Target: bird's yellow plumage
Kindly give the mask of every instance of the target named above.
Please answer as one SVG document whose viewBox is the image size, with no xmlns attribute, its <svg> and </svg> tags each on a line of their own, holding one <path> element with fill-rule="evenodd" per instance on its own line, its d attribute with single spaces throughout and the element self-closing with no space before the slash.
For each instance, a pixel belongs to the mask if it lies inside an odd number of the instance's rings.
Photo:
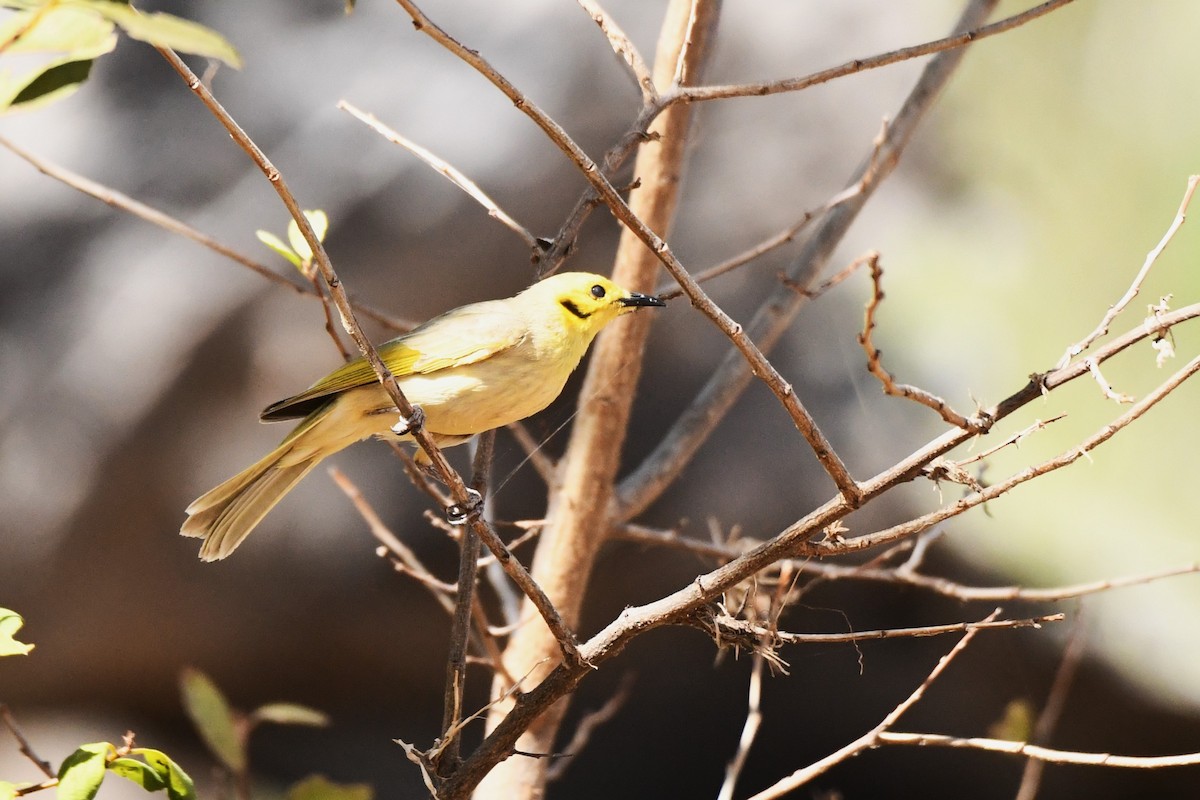
<svg viewBox="0 0 1200 800">
<path fill-rule="evenodd" d="M 598 332 L 616 317 L 639 307 L 666 305 L 657 298 L 627 291 L 601 276 L 587 273 L 564 273 L 542 280 L 512 298 L 477 303 L 454 309 L 381 346 L 378 351 L 407 398 L 425 412 L 425 428 L 440 448 L 462 443 L 475 434 L 523 419 L 547 407 L 557 396 Z M 275 450 L 242 472 L 201 496 L 189 506 L 181 534 L 202 538 L 201 559 L 214 560 L 228 556 L 278 501 L 322 459 L 368 436 L 407 439 L 392 432 L 398 413 L 364 358 L 346 363 L 301 393 L 268 406 L 261 415 L 264 421 L 298 418 L 302 420 Z"/>
</svg>

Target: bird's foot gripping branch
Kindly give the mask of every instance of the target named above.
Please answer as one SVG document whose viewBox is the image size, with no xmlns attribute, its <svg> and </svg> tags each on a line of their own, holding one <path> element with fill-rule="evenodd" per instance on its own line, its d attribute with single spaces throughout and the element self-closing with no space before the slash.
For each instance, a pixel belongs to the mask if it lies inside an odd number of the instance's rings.
<svg viewBox="0 0 1200 800">
<path fill-rule="evenodd" d="M 391 431 L 400 437 L 406 436 L 411 434 L 418 430 L 423 429 L 425 424 L 425 414 L 421 406 L 414 405 L 410 416 L 399 415 L 398 422 L 391 427 Z"/>
</svg>

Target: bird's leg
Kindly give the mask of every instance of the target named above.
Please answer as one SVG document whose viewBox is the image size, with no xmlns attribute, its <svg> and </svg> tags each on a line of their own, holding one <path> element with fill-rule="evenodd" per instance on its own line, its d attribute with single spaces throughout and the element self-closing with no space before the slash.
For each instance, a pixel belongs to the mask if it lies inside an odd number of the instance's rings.
<svg viewBox="0 0 1200 800">
<path fill-rule="evenodd" d="M 483 509 L 483 498 L 479 491 L 467 487 L 468 501 L 463 504 L 451 504 L 445 508 L 447 521 L 453 526 L 461 526 L 467 523 L 469 519 L 478 515 Z"/>
<path fill-rule="evenodd" d="M 397 423 L 391 427 L 392 432 L 399 436 L 405 436 L 424 426 L 425 420 L 425 415 L 422 408 L 417 405 L 412 405 L 412 415 L 408 417 L 400 415 Z"/>
</svg>

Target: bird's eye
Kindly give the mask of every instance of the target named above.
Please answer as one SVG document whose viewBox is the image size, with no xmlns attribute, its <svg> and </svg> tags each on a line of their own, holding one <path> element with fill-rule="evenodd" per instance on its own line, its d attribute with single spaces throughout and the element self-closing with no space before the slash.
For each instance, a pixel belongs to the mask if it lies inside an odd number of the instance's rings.
<svg viewBox="0 0 1200 800">
<path fill-rule="evenodd" d="M 590 291 L 593 297 L 598 299 L 604 297 L 606 293 L 604 287 L 598 284 L 592 286 Z"/>
</svg>

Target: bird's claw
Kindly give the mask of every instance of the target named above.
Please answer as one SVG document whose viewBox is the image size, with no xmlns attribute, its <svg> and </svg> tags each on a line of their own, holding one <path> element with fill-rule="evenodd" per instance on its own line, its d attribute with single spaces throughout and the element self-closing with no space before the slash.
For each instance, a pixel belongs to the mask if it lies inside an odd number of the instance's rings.
<svg viewBox="0 0 1200 800">
<path fill-rule="evenodd" d="M 468 501 L 462 504 L 457 503 L 449 505 L 445 509 L 447 522 L 452 525 L 457 526 L 465 525 L 470 519 L 477 516 L 483 510 L 483 496 L 478 491 L 467 487 Z"/>
<path fill-rule="evenodd" d="M 422 407 L 413 405 L 411 416 L 407 417 L 400 415 L 397 423 L 391 427 L 392 432 L 398 436 L 405 436 L 424 426 L 425 416 Z"/>
</svg>

